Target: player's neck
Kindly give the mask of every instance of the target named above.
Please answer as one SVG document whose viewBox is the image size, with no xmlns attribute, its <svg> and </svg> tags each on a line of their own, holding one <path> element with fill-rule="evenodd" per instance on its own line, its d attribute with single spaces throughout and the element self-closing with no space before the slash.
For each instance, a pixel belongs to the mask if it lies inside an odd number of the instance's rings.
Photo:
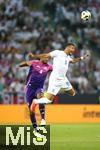
<svg viewBox="0 0 100 150">
<path fill-rule="evenodd" d="M 41 64 L 48 64 L 44 62 L 40 60 Z"/>
<path fill-rule="evenodd" d="M 69 52 L 65 50 L 64 49 L 64 53 L 67 55 L 69 55 Z"/>
</svg>

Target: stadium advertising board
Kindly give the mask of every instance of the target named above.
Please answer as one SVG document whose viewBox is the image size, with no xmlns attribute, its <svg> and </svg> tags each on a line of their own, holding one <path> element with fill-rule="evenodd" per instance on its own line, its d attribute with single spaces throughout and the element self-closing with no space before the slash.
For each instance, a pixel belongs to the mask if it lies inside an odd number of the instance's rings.
<svg viewBox="0 0 100 150">
<path fill-rule="evenodd" d="M 100 123 L 100 105 L 58 105 L 54 104 L 56 105 L 47 105 L 46 108 L 46 119 L 47 123 L 83 123 L 87 122 L 96 123 Z M 1 105 L 0 108 L 0 124 L 31 124 L 31 123 L 29 119 L 29 113 L 28 109 L 26 105 Z M 38 110 L 38 108 L 36 112 L 37 121 L 40 122 L 40 114 Z"/>
</svg>

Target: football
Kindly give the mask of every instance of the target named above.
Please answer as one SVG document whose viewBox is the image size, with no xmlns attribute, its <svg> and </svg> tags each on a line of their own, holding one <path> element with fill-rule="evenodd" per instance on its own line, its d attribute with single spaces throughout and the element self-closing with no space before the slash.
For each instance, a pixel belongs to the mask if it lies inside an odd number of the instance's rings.
<svg viewBox="0 0 100 150">
<path fill-rule="evenodd" d="M 83 11 L 81 13 L 81 19 L 84 21 L 89 21 L 91 18 L 91 12 L 87 10 Z"/>
</svg>

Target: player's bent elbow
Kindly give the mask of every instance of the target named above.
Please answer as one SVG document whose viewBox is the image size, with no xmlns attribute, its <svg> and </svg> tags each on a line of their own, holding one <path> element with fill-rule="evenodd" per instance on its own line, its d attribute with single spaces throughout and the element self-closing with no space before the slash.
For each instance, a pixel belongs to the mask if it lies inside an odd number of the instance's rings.
<svg viewBox="0 0 100 150">
<path fill-rule="evenodd" d="M 74 90 L 71 94 L 70 92 L 70 96 L 76 96 L 74 95 L 76 94 Z"/>
<path fill-rule="evenodd" d="M 76 96 L 74 95 L 77 93 L 73 92 L 72 96 Z"/>
</svg>

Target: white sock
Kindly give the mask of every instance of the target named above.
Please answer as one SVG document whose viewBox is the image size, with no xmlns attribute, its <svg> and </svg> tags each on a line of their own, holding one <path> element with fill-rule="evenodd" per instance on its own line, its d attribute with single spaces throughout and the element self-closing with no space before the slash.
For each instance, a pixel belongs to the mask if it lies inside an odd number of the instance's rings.
<svg viewBox="0 0 100 150">
<path fill-rule="evenodd" d="M 45 97 L 43 97 L 39 99 L 35 99 L 34 102 L 37 104 L 47 104 L 53 102 Z"/>
</svg>

